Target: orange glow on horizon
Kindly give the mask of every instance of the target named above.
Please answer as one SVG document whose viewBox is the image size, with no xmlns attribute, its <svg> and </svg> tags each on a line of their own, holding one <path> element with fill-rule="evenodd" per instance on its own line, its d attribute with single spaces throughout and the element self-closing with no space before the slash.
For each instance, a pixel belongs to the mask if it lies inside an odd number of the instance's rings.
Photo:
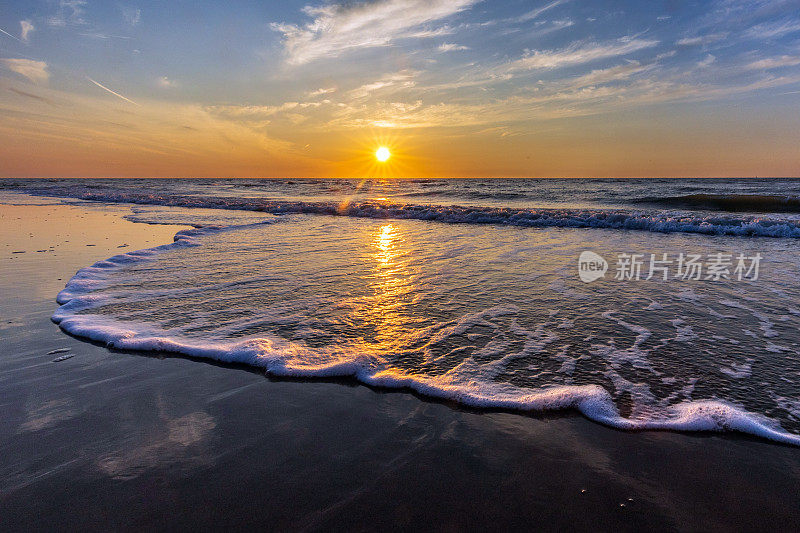
<svg viewBox="0 0 800 533">
<path fill-rule="evenodd" d="M 420 149 L 413 141 L 414 135 L 406 135 L 391 128 L 381 128 L 355 134 L 350 140 L 342 139 L 341 145 L 350 147 L 343 149 L 343 153 L 336 165 L 338 175 L 362 178 L 383 179 L 409 177 L 415 177 L 426 173 L 422 157 L 415 155 Z"/>
</svg>

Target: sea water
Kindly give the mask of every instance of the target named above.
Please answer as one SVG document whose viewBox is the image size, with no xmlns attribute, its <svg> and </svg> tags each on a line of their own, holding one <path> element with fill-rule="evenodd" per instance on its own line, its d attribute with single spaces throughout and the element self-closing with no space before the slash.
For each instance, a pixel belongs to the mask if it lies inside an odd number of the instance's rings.
<svg viewBox="0 0 800 533">
<path fill-rule="evenodd" d="M 1 180 L 0 187 L 11 192 L 117 204 L 130 211 L 129 218 L 142 223 L 190 225 L 170 243 L 116 256 L 82 269 L 66 285 L 53 318 L 66 332 L 124 349 L 171 352 L 258 367 L 275 376 L 348 377 L 373 386 L 403 388 L 470 406 L 530 411 L 576 409 L 592 420 L 623 429 L 657 429 L 735 431 L 800 445 L 800 256 L 800 180 L 247 180 L 209 180 Z M 607 263 L 605 274 L 590 282 L 580 279 L 579 256 L 589 251 Z M 705 268 L 695 277 L 681 269 L 695 255 Z M 626 267 L 632 257 L 642 262 L 636 270 Z"/>
</svg>

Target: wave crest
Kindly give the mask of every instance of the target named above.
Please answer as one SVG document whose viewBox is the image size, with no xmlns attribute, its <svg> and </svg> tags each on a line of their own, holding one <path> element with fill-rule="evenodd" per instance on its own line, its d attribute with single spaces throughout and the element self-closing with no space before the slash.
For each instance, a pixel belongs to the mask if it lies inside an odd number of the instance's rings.
<svg viewBox="0 0 800 533">
<path fill-rule="evenodd" d="M 461 224 L 496 224 L 533 227 L 591 228 L 642 231 L 666 233 L 693 233 L 711 235 L 786 238 L 800 238 L 800 220 L 739 216 L 708 216 L 593 209 L 552 209 L 413 204 L 403 204 L 370 200 L 355 202 L 314 202 L 271 200 L 253 198 L 209 197 L 177 195 L 156 195 L 125 192 L 103 192 L 81 191 L 65 193 L 61 196 L 87 200 L 181 207 L 256 211 L 278 215 L 285 214 L 314 214 L 383 219 L 412 219 Z M 52 191 L 41 195 L 54 196 Z"/>
</svg>

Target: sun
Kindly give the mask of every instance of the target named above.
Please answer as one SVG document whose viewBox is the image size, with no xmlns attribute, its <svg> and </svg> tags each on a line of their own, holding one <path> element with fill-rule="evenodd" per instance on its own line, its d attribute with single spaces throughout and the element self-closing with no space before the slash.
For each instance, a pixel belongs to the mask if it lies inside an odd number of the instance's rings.
<svg viewBox="0 0 800 533">
<path fill-rule="evenodd" d="M 380 146 L 375 153 L 376 159 L 380 162 L 385 162 L 392 156 L 388 148 L 384 146 Z"/>
</svg>

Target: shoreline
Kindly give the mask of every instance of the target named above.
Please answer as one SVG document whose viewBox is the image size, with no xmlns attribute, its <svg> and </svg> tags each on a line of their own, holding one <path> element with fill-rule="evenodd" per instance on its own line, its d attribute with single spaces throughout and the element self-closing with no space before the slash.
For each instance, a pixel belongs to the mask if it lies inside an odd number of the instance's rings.
<svg viewBox="0 0 800 533">
<path fill-rule="evenodd" d="M 633 432 L 610 429 L 570 412 L 522 414 L 499 410 L 475 410 L 440 400 L 343 381 L 276 378 L 214 362 L 164 354 L 134 354 L 106 349 L 62 333 L 48 318 L 55 306 L 50 288 L 74 264 L 115 248 L 116 241 L 104 246 L 86 247 L 94 237 L 84 237 L 49 261 L 2 258 L 9 276 L 3 281 L 4 320 L 0 332 L 7 348 L 0 364 L 1 385 L 8 391 L 0 418 L 0 510 L 10 530 L 38 527 L 134 529 L 149 526 L 267 525 L 297 529 L 345 527 L 360 523 L 391 529 L 439 524 L 439 529 L 462 526 L 590 529 L 599 525 L 627 530 L 644 527 L 660 529 L 798 528 L 800 521 L 792 489 L 800 479 L 800 454 L 797 449 L 743 436 L 668 432 Z M 149 240 L 174 228 L 123 221 L 124 235 Z M 15 221 L 20 235 L 33 228 L 46 240 L 56 240 L 56 228 L 22 219 Z M 98 215 L 90 210 L 60 205 L 44 208 L 68 217 Z M 55 364 L 47 352 L 68 346 L 75 357 Z M 74 505 L 73 494 L 92 495 L 84 509 Z M 155 487 L 160 497 L 146 496 Z"/>
</svg>

